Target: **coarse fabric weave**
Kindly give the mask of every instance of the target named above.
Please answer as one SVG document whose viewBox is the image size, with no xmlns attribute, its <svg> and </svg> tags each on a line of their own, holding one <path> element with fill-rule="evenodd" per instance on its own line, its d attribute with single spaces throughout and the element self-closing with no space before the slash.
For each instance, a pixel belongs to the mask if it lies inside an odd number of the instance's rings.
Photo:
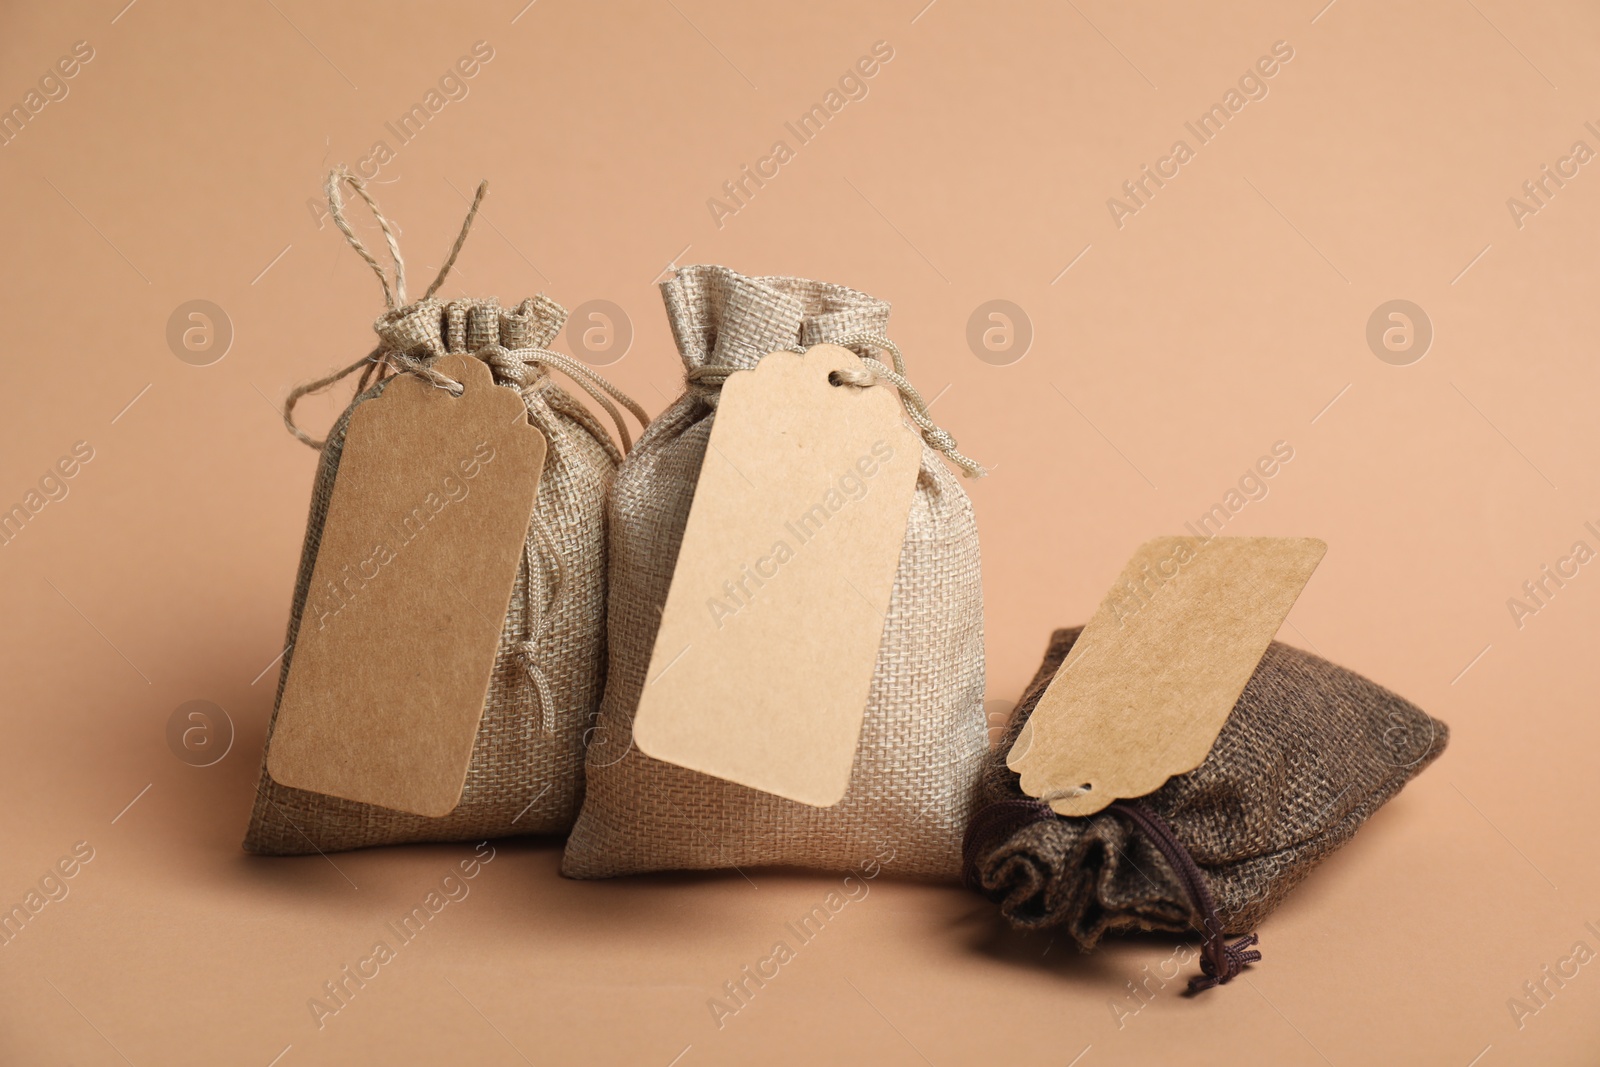
<svg viewBox="0 0 1600 1067">
<path fill-rule="evenodd" d="M 1344 668 L 1290 646 L 1272 641 L 1205 760 L 1193 771 L 1173 777 L 1139 802 L 1166 823 L 1207 879 L 1225 933 L 1242 935 L 1255 927 L 1318 862 L 1347 842 L 1374 812 L 1444 750 L 1449 728 L 1400 697 Z M 1041 667 L 1014 713 L 1005 739 L 988 761 L 969 848 L 974 859 L 968 876 L 1013 925 L 1024 928 L 1062 927 L 1086 951 L 1110 930 L 1186 931 L 1199 924 L 1177 873 L 1150 839 L 1111 809 L 1085 817 L 1049 817 L 1007 830 L 1004 809 L 1027 799 L 1005 756 L 1082 629 L 1055 630 Z"/>
<path fill-rule="evenodd" d="M 987 748 L 983 710 L 984 670 L 978 540 L 970 501 L 940 456 L 925 444 L 851 777 L 843 801 L 829 808 L 813 807 L 650 758 L 632 744 L 632 727 L 720 395 L 717 385 L 691 380 L 684 395 L 653 422 L 619 469 L 610 502 L 609 672 L 597 730 L 589 746 L 586 800 L 565 852 L 564 875 L 594 878 L 658 870 L 790 865 L 846 871 L 893 850 L 886 870 L 902 876 L 952 880 L 959 876 L 961 839 Z M 694 265 L 661 286 L 672 330 L 686 367 L 750 369 L 769 351 L 885 333 L 890 305 L 845 287 L 789 277 L 749 278 L 722 267 Z"/>
<path fill-rule="evenodd" d="M 244 849 L 257 853 L 281 855 L 333 851 L 404 842 L 476 840 L 518 834 L 563 832 L 569 829 L 581 804 L 584 732 L 591 724 L 603 689 L 606 572 L 604 498 L 621 456 L 600 422 L 537 365 L 530 363 L 515 371 L 493 363 L 497 383 L 520 390 L 531 422 L 547 439 L 548 447 L 536 501 L 459 806 L 446 817 L 425 817 L 287 787 L 272 781 L 264 762 Z M 541 295 L 505 310 L 494 299 L 442 302 L 429 297 L 383 316 L 376 325 L 384 348 L 420 359 L 452 353 L 476 353 L 496 345 L 509 349 L 546 348 L 567 318 L 564 308 Z M 276 699 L 281 703 L 351 415 L 357 406 L 381 394 L 394 377 L 359 393 L 330 432 L 316 476 Z M 543 708 L 530 668 L 543 674 L 552 706 Z M 543 611 L 542 620 L 528 617 L 530 582 L 534 612 Z M 535 642 L 528 657 L 521 648 L 531 635 Z"/>
</svg>

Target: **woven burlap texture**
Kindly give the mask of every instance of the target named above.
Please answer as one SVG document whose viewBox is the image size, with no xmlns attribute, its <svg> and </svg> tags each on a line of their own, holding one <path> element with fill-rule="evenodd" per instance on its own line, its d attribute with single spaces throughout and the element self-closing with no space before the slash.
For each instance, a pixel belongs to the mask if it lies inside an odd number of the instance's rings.
<svg viewBox="0 0 1600 1067">
<path fill-rule="evenodd" d="M 437 818 L 418 816 L 282 786 L 271 780 L 264 762 L 244 849 L 257 853 L 286 855 L 406 842 L 475 840 L 516 834 L 566 832 L 577 815 L 582 793 L 583 736 L 598 706 L 604 683 L 604 614 L 606 581 L 604 499 L 621 454 L 593 415 L 536 365 L 520 387 L 530 421 L 549 442 L 527 545 L 516 579 L 460 803 L 450 815 Z M 508 349 L 546 348 L 566 321 L 565 309 L 541 295 L 505 310 L 494 299 L 441 302 L 429 297 L 379 319 L 379 333 L 397 349 L 423 356 L 474 352 L 497 343 Z M 316 475 L 277 695 L 281 701 L 351 414 L 358 405 L 381 394 L 391 378 L 358 395 L 330 432 Z M 546 679 L 553 706 L 544 710 L 518 649 L 528 633 L 527 598 L 531 581 L 534 602 L 547 610 L 532 662 Z M 540 721 L 547 718 L 554 728 L 543 732 Z M 530 574 L 528 553 L 538 562 Z"/>
<path fill-rule="evenodd" d="M 646 432 L 619 470 L 610 501 L 609 673 L 597 731 L 590 744 L 585 805 L 566 847 L 563 874 L 591 879 L 654 870 L 791 865 L 842 871 L 894 850 L 886 869 L 902 876 L 949 879 L 959 875 L 961 838 L 986 750 L 983 710 L 984 672 L 978 538 L 970 501 L 942 459 L 924 444 L 919 474 L 846 797 L 832 808 L 812 807 L 652 759 L 631 744 L 632 726 L 719 398 L 717 387 L 695 382 Z M 889 304 L 847 288 L 792 277 L 749 278 L 719 266 L 686 267 L 661 286 L 674 337 L 687 369 L 703 366 L 750 368 L 772 350 L 886 332 Z"/>
<path fill-rule="evenodd" d="M 1246 686 L 1206 759 L 1196 770 L 1172 778 L 1141 802 L 1166 821 L 1208 879 L 1225 932 L 1238 935 L 1252 930 L 1318 862 L 1347 842 L 1373 813 L 1443 751 L 1449 736 L 1447 726 L 1381 686 L 1312 654 L 1273 641 Z M 1006 919 L 1022 928 L 1063 927 L 1085 951 L 1110 930 L 1189 931 L 1194 915 L 1177 876 L 1153 843 L 1112 811 L 1086 817 L 1052 818 L 1026 826 L 980 850 L 975 865 L 980 892 L 998 902 Z M 1006 754 L 1080 632 L 1077 628 L 1055 631 L 1040 669 L 1014 713 L 1007 735 L 990 759 L 980 788 L 979 806 L 1023 797 L 1017 775 L 1006 767 Z"/>
</svg>

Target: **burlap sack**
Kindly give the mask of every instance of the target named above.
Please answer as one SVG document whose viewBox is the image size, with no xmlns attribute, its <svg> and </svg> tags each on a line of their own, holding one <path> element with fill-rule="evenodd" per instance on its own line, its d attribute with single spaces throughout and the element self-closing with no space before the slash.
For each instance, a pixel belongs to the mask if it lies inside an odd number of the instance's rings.
<svg viewBox="0 0 1600 1067">
<path fill-rule="evenodd" d="M 1316 656 L 1273 641 L 1242 693 L 1205 762 L 1131 805 L 1166 825 L 1199 870 L 1220 926 L 1215 935 L 1245 933 L 1257 925 L 1318 862 L 1349 840 L 1372 813 L 1445 749 L 1448 727 L 1388 690 Z M 988 760 L 966 849 L 968 882 L 997 903 L 1009 922 L 1023 928 L 1061 927 L 1086 951 L 1110 930 L 1206 930 L 1180 856 L 1175 863 L 1159 845 L 1160 828 L 1140 826 L 1141 814 L 1109 809 L 1087 817 L 1059 817 L 1021 792 L 1018 776 L 1006 767 L 1006 754 L 1080 632 L 1077 628 L 1055 631 L 1040 669 L 1015 711 L 1005 738 Z"/>
<path fill-rule="evenodd" d="M 414 815 L 278 785 L 266 771 L 265 757 L 244 849 L 277 855 L 332 851 L 400 842 L 478 840 L 515 834 L 565 832 L 576 817 L 581 798 L 584 737 L 603 690 L 606 571 L 604 499 L 622 454 L 590 412 L 550 378 L 544 363 L 565 366 L 582 383 L 584 369 L 542 350 L 558 335 L 567 313 L 542 295 L 505 310 L 494 299 L 441 302 L 430 296 L 386 314 L 375 324 L 380 340 L 374 365 L 424 368 L 445 353 L 471 353 L 490 363 L 497 383 L 520 390 L 531 422 L 549 442 L 543 473 L 460 803 L 452 813 L 439 819 Z M 351 415 L 359 405 L 383 393 L 393 376 L 359 392 L 328 435 L 315 480 L 278 689 L 281 702 Z M 278 714 L 275 702 L 267 746 Z"/>
<path fill-rule="evenodd" d="M 654 870 L 786 865 L 843 870 L 892 853 L 891 874 L 954 879 L 960 871 L 960 843 L 986 747 L 983 709 L 984 669 L 978 540 L 970 502 L 943 459 L 926 444 L 848 790 L 836 807 L 815 808 L 652 759 L 631 744 L 632 725 L 719 398 L 718 377 L 696 377 L 697 368 L 752 368 L 768 351 L 885 333 L 890 305 L 844 287 L 794 278 L 748 278 L 716 265 L 682 268 L 662 289 L 671 326 L 690 378 L 686 393 L 654 421 L 618 471 L 610 502 L 610 667 L 597 729 L 590 743 L 585 804 L 567 846 L 562 873 L 591 879 Z"/>
</svg>

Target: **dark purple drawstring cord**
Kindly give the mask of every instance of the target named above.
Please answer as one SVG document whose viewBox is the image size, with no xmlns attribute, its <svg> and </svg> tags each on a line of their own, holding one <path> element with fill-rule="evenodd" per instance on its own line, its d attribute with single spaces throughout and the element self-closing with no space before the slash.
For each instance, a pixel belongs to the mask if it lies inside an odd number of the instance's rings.
<svg viewBox="0 0 1600 1067">
<path fill-rule="evenodd" d="M 1259 942 L 1258 935 L 1252 932 L 1232 942 L 1227 941 L 1207 880 L 1187 849 L 1164 821 L 1149 808 L 1135 802 L 1115 801 L 1108 808 L 1128 818 L 1158 849 L 1178 876 L 1193 910 L 1200 916 L 1202 940 L 1201 976 L 1191 977 L 1188 992 L 1196 993 L 1230 981 L 1240 973 L 1246 965 L 1261 960 L 1262 953 L 1251 948 Z"/>
<path fill-rule="evenodd" d="M 1261 960 L 1261 952 L 1251 948 L 1260 941 L 1254 932 L 1228 943 L 1205 875 L 1165 821 L 1141 803 L 1117 800 L 1106 809 L 1124 816 L 1156 846 L 1176 874 L 1193 912 L 1200 916 L 1202 976 L 1191 977 L 1188 989 L 1193 994 L 1228 982 L 1241 973 L 1246 965 Z M 964 880 L 969 887 L 980 888 L 977 866 L 980 856 L 1027 826 L 1056 817 L 1048 803 L 1025 797 L 996 801 L 976 811 L 964 840 Z"/>
</svg>

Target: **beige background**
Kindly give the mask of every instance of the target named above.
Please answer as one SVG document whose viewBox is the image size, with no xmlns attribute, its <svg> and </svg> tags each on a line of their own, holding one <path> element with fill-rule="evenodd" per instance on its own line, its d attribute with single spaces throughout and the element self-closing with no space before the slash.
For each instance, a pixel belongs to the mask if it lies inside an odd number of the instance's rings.
<svg viewBox="0 0 1600 1067">
<path fill-rule="evenodd" d="M 1173 4 L 739 4 L 710 0 L 364 5 L 278 0 L 219 5 L 8 5 L 0 38 L 0 104 L 18 103 L 57 58 L 85 39 L 95 55 L 0 153 L 0 256 L 9 386 L 0 405 L 0 504 L 9 507 L 81 439 L 95 457 L 0 555 L 6 728 L 0 747 L 0 904 L 9 909 L 79 840 L 96 856 L 0 955 L 0 1062 L 110 1064 L 925 1062 L 1079 1063 L 1592 1063 L 1600 1049 L 1600 964 L 1583 968 L 1519 1029 L 1506 1003 L 1599 926 L 1594 632 L 1600 617 L 1600 564 L 1587 566 L 1519 630 L 1505 602 L 1600 523 L 1595 427 L 1599 165 L 1588 164 L 1519 228 L 1505 202 L 1600 124 L 1594 10 L 1576 2 L 1238 3 L 1205 16 Z M 939 420 L 995 475 L 972 487 L 984 536 L 991 708 L 1002 713 L 1031 673 L 1052 626 L 1084 620 L 1135 544 L 1200 515 L 1279 439 L 1296 454 L 1228 532 L 1321 536 L 1331 550 L 1281 636 L 1392 686 L 1452 724 L 1452 748 L 1264 926 L 1265 959 L 1244 981 L 1187 1002 L 1172 982 L 1131 1018 L 1124 984 L 1171 955 L 1173 939 L 1126 939 L 1086 958 L 1049 939 L 999 933 L 986 904 L 956 889 L 876 882 L 720 1031 L 705 1003 L 838 883 L 833 876 L 769 872 L 579 884 L 558 879 L 555 842 L 504 842 L 471 889 L 319 1031 L 306 1003 L 472 849 L 426 846 L 268 862 L 239 853 L 315 458 L 286 434 L 273 409 L 290 386 L 364 353 L 381 299 L 375 280 L 310 207 L 330 164 L 358 161 L 480 39 L 495 56 L 385 167 L 376 191 L 403 229 L 417 294 L 434 273 L 480 176 L 494 189 L 447 292 L 616 302 L 637 334 L 608 374 L 657 411 L 680 378 L 653 283 L 673 259 L 839 280 L 895 302 L 894 331 Z M 1281 39 L 1294 60 L 1120 230 L 1105 204 Z M 881 39 L 895 58 L 720 229 L 705 203 Z M 207 769 L 175 759 L 164 732 L 175 707 L 194 698 L 217 702 L 238 728 L 230 754 Z M 1416 301 L 1436 330 L 1424 359 L 1394 367 L 1367 348 L 1366 319 L 1389 299 Z M 1036 333 L 1025 357 L 1002 367 L 978 360 L 965 339 L 973 309 L 994 298 L 1020 305 Z M 192 367 L 168 350 L 167 318 L 193 298 L 221 305 L 236 335 L 219 363 Z M 307 410 L 324 427 L 344 394 Z"/>
</svg>

